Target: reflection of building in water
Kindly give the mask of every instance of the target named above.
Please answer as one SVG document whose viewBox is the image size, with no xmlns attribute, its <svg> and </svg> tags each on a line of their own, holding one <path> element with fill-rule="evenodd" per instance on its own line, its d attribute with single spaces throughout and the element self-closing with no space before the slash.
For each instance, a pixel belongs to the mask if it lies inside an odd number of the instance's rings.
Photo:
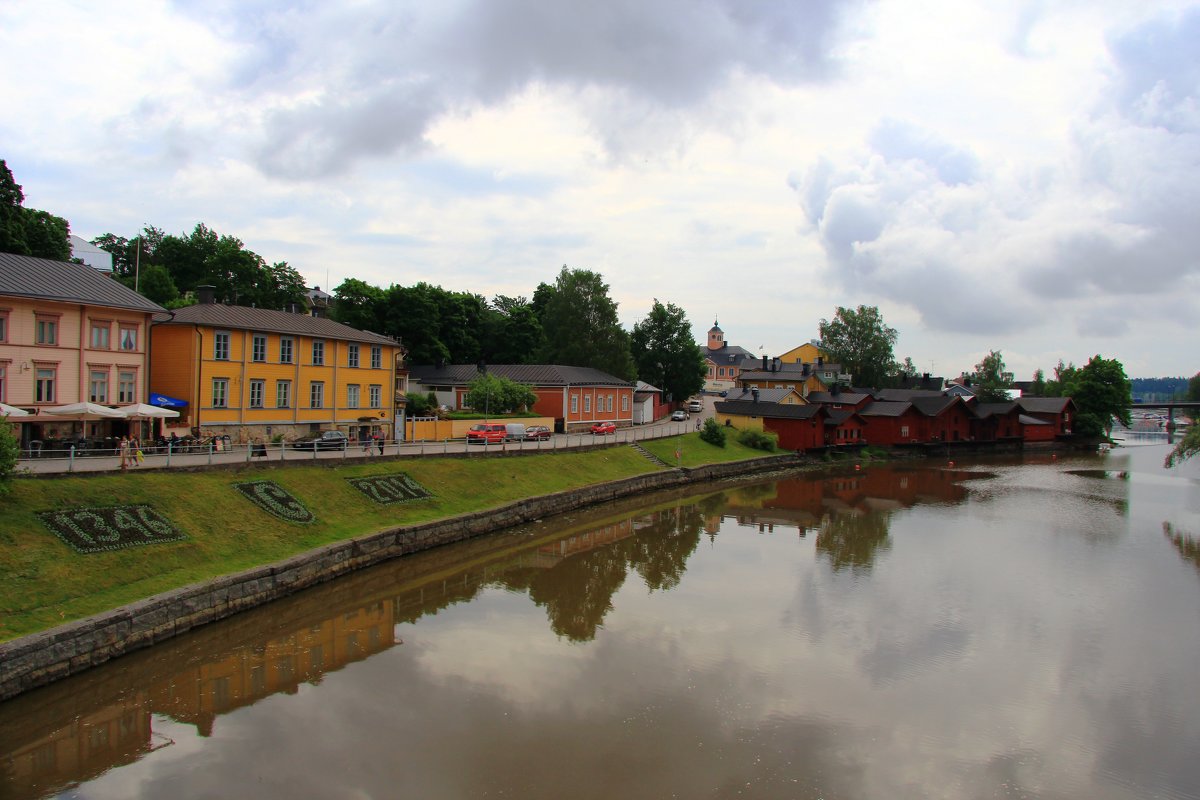
<svg viewBox="0 0 1200 800">
<path fill-rule="evenodd" d="M 48 791 L 94 778 L 115 766 L 132 763 L 163 744 L 153 742 L 147 693 L 139 691 L 132 694 L 125 702 L 105 707 L 82 715 L 65 725 L 3 756 L 0 769 L 16 785 L 39 788 L 32 796 L 39 796 Z"/>
<path fill-rule="evenodd" d="M 200 735 L 210 736 L 216 715 L 249 705 L 264 697 L 281 692 L 294 693 L 300 684 L 392 646 L 392 604 L 381 601 L 370 606 L 345 613 L 271 640 L 256 648 L 243 648 L 220 659 L 202 664 L 151 687 L 151 708 L 180 721 L 196 724 Z"/>
<path fill-rule="evenodd" d="M 26 796 L 14 791 L 13 796 L 41 797 L 95 777 L 116 766 L 132 763 L 155 749 L 170 744 L 169 740 L 156 741 L 151 722 L 153 713 L 196 725 L 200 735 L 211 735 L 216 716 L 280 692 L 294 693 L 299 684 L 393 646 L 393 604 L 382 601 L 311 624 L 253 647 L 236 648 L 128 695 L 121 691 L 117 702 L 83 713 L 63 726 L 12 746 L 7 739 L 17 732 L 7 731 L 0 739 L 0 795 L 7 797 L 9 787 L 26 789 Z"/>
</svg>

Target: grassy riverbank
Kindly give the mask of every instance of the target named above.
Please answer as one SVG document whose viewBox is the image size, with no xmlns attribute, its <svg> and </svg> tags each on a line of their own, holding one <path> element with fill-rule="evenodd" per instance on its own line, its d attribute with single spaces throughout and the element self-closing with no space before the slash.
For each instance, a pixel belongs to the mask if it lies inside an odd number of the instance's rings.
<svg viewBox="0 0 1200 800">
<path fill-rule="evenodd" d="M 158 471 L 14 480 L 9 495 L 0 498 L 0 641 L 8 640 L 196 582 L 274 562 L 323 545 L 393 527 L 485 510 L 526 498 L 661 470 L 632 447 L 623 446 L 566 453 L 546 453 L 509 457 L 436 458 L 258 466 L 197 472 Z M 188 537 L 182 541 L 89 554 L 76 553 L 46 527 L 36 513 L 59 509 L 149 504 Z M 644 443 L 665 462 L 674 464 L 677 449 L 684 467 L 764 456 L 732 441 L 723 450 L 701 442 L 696 434 Z M 271 480 L 302 503 L 316 518 L 311 524 L 301 525 L 283 521 L 261 510 L 231 487 L 234 483 Z M 432 497 L 384 506 L 373 502 L 345 479 L 404 473 L 430 492 Z"/>
</svg>

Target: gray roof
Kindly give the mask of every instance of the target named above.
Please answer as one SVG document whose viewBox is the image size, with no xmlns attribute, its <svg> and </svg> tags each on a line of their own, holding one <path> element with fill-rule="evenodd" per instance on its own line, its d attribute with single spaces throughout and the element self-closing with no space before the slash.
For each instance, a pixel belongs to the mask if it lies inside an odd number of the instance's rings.
<svg viewBox="0 0 1200 800">
<path fill-rule="evenodd" d="M 758 389 L 758 402 L 763 403 L 778 403 L 785 397 L 796 392 L 790 387 L 783 387 L 781 388 Z M 753 401 L 754 397 L 754 392 L 750 389 L 742 389 L 736 393 L 730 392 L 725 400 L 730 401 L 749 400 Z"/>
<path fill-rule="evenodd" d="M 927 389 L 899 389 L 887 388 L 873 392 L 876 399 L 887 401 L 909 401 L 919 397 L 942 397 L 943 393 L 939 390 Z"/>
<path fill-rule="evenodd" d="M 105 273 L 86 265 L 0 252 L 0 295 L 46 300 L 76 304 L 85 304 L 145 312 L 163 312 L 163 308 L 125 286 Z"/>
<path fill-rule="evenodd" d="M 204 325 L 212 327 L 299 335 L 338 340 L 395 346 L 398 342 L 379 334 L 359 330 L 326 318 L 244 306 L 235 306 L 213 303 L 201 303 L 177 309 L 170 317 L 159 317 L 162 324 L 173 324 Z"/>
<path fill-rule="evenodd" d="M 810 392 L 805 398 L 811 403 L 834 404 L 841 404 L 856 405 L 869 398 L 869 394 L 854 392 L 840 392 L 836 394 L 829 392 Z"/>
<path fill-rule="evenodd" d="M 1020 397 L 1015 401 L 1024 411 L 1032 413 L 1061 413 L 1072 400 L 1068 397 Z"/>
<path fill-rule="evenodd" d="M 1006 402 L 984 403 L 978 403 L 971 407 L 977 417 L 983 419 L 999 414 L 1008 414 L 1017 408 L 1017 403 L 1013 401 Z"/>
<path fill-rule="evenodd" d="M 727 365 L 731 363 L 740 366 L 748 359 L 757 361 L 756 357 L 744 348 L 734 345 L 726 345 L 713 351 L 703 346 L 702 352 L 706 358 L 719 365 Z"/>
<path fill-rule="evenodd" d="M 630 387 L 632 384 L 595 368 L 559 365 L 513 365 L 489 364 L 486 368 L 489 373 L 520 383 L 535 386 L 611 386 Z M 440 385 L 463 386 L 470 384 L 478 375 L 478 368 L 475 364 L 443 365 L 418 365 L 410 368 L 409 376 L 411 381 L 426 385 Z"/>
<path fill-rule="evenodd" d="M 942 395 L 935 395 L 933 396 L 917 396 L 912 398 L 910 402 L 922 413 L 928 416 L 937 416 L 957 403 L 962 403 L 961 398 L 955 395 L 946 396 Z"/>
<path fill-rule="evenodd" d="M 785 404 L 748 400 L 717 401 L 713 406 L 718 413 L 735 415 L 774 418 L 810 419 L 820 414 L 822 410 L 821 406 L 807 405 Z"/>
<path fill-rule="evenodd" d="M 913 407 L 911 402 L 886 401 L 874 401 L 859 411 L 858 413 L 863 416 L 897 417 L 901 416 L 911 408 Z"/>
</svg>

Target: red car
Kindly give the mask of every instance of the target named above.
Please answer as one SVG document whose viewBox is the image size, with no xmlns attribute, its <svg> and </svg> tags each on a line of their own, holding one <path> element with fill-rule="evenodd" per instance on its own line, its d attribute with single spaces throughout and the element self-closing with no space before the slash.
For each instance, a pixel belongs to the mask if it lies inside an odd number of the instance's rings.
<svg viewBox="0 0 1200 800">
<path fill-rule="evenodd" d="M 507 435 L 507 430 L 505 424 L 492 423 L 474 424 L 469 430 L 466 435 L 467 444 L 499 444 L 504 442 Z"/>
<path fill-rule="evenodd" d="M 600 422 L 594 423 L 591 427 L 591 433 L 594 435 L 611 435 L 615 434 L 616 428 L 615 422 Z"/>
<path fill-rule="evenodd" d="M 529 441 L 544 440 L 550 440 L 552 432 L 548 426 L 528 426 L 525 432 L 525 440 Z"/>
</svg>

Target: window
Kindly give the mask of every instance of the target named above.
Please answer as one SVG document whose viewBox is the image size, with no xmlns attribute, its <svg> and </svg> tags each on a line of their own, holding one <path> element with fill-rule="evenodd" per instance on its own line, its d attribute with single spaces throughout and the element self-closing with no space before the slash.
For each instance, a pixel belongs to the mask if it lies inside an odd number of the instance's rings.
<svg viewBox="0 0 1200 800">
<path fill-rule="evenodd" d="M 111 325 L 108 321 L 102 322 L 93 321 L 91 324 L 90 339 L 90 345 L 91 349 L 100 350 L 106 350 L 110 349 L 110 335 Z"/>
<path fill-rule="evenodd" d="M 123 403 L 132 403 L 136 402 L 136 373 L 132 371 L 120 371 L 118 374 L 118 402 Z"/>
<path fill-rule="evenodd" d="M 369 403 L 371 408 L 382 408 L 381 402 L 382 390 L 381 385 L 371 385 L 369 388 Z"/>
<path fill-rule="evenodd" d="M 89 400 L 94 403 L 106 403 L 108 395 L 108 370 L 94 370 L 90 372 L 89 395 Z"/>
<path fill-rule="evenodd" d="M 584 395 L 584 414 L 591 412 L 591 395 Z"/>
<path fill-rule="evenodd" d="M 900 438 L 909 438 L 909 426 L 905 425 L 900 427 Z"/>
<path fill-rule="evenodd" d="M 214 378 L 212 381 L 212 408 L 224 408 L 228 407 L 228 394 L 229 380 L 226 378 Z"/>
<path fill-rule="evenodd" d="M 260 379 L 251 379 L 249 382 L 249 406 L 252 408 L 262 408 L 264 404 L 265 381 Z"/>
<path fill-rule="evenodd" d="M 570 410 L 571 414 L 578 414 L 578 403 L 579 399 L 578 395 L 571 395 L 570 400 Z"/>
<path fill-rule="evenodd" d="M 323 408 L 324 382 L 318 381 L 314 381 L 310 383 L 310 408 Z"/>
<path fill-rule="evenodd" d="M 626 394 L 622 395 L 621 410 L 624 412 L 629 411 L 630 397 Z"/>
<path fill-rule="evenodd" d="M 215 360 L 228 360 L 230 356 L 230 332 L 216 332 L 214 339 L 214 354 L 213 356 Z"/>
<path fill-rule="evenodd" d="M 37 316 L 35 327 L 35 343 L 41 345 L 57 345 L 57 338 L 58 322 L 57 318 L 53 318 L 41 316 Z"/>
<path fill-rule="evenodd" d="M 7 362 L 0 362 L 0 402 L 7 402 L 7 397 L 6 387 L 7 385 Z"/>
<path fill-rule="evenodd" d="M 8 319 L 9 309 L 2 309 L 0 312 L 0 342 L 7 342 Z"/>
<path fill-rule="evenodd" d="M 131 352 L 136 351 L 138 346 L 138 327 L 135 325 L 125 325 L 123 324 L 119 326 L 119 335 L 120 337 L 119 346 L 122 351 Z"/>
<path fill-rule="evenodd" d="M 293 339 L 290 337 L 280 337 L 280 363 L 293 363 Z"/>
<path fill-rule="evenodd" d="M 718 376 L 720 377 L 724 377 L 725 373 L 725 369 L 724 367 L 720 367 L 719 369 L 718 367 Z"/>
<path fill-rule="evenodd" d="M 260 334 L 254 334 L 252 341 L 252 361 L 257 362 L 265 362 L 267 354 L 267 336 Z"/>
<path fill-rule="evenodd" d="M 371 369 L 378 369 L 382 368 L 382 352 L 380 346 L 371 346 Z M 3 340 L 2 330 L 0 332 L 0 340 Z"/>
<path fill-rule="evenodd" d="M 324 348 L 325 344 L 323 340 L 314 340 L 312 343 L 312 365 L 324 365 Z"/>
<path fill-rule="evenodd" d="M 291 381 L 287 380 L 277 380 L 276 385 L 276 408 L 286 408 L 290 407 L 290 393 Z"/>
<path fill-rule="evenodd" d="M 613 395 L 608 395 L 606 402 L 606 412 L 613 412 Z"/>
<path fill-rule="evenodd" d="M 347 363 L 349 367 L 355 368 L 359 367 L 359 362 L 360 346 L 357 344 L 348 344 L 348 351 Z"/>
<path fill-rule="evenodd" d="M 347 386 L 347 407 L 353 409 L 359 407 L 360 393 L 360 387 L 356 384 L 351 384 Z"/>
<path fill-rule="evenodd" d="M 56 368 L 50 367 L 38 367 L 36 371 L 35 384 L 35 402 L 42 403 L 51 403 L 55 401 Z"/>
</svg>

